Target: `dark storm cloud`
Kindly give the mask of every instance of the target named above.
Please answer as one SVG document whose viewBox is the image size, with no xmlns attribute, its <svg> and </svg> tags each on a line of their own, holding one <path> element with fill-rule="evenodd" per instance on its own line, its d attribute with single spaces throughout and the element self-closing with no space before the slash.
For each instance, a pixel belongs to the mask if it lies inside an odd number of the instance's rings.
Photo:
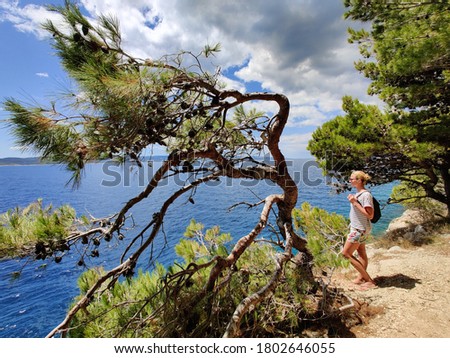
<svg viewBox="0 0 450 358">
<path fill-rule="evenodd" d="M 342 19 L 345 8 L 341 0 L 307 1 L 295 0 L 262 1 L 258 0 L 236 1 L 214 1 L 198 0 L 196 1 L 179 1 L 174 11 L 184 15 L 184 21 L 188 21 L 195 29 L 207 29 L 216 28 L 222 33 L 223 38 L 251 46 L 259 45 L 263 46 L 279 59 L 279 68 L 288 68 L 309 59 L 312 61 L 314 67 L 320 70 L 330 71 L 333 50 L 346 44 L 346 29 L 349 24 Z"/>
</svg>

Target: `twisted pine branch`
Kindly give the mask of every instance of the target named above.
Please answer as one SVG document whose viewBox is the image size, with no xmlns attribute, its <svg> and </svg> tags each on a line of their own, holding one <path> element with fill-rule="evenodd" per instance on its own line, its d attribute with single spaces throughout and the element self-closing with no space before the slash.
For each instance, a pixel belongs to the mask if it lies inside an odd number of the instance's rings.
<svg viewBox="0 0 450 358">
<path fill-rule="evenodd" d="M 276 268 L 269 282 L 258 291 L 242 300 L 240 304 L 236 308 L 222 338 L 232 338 L 238 336 L 240 333 L 240 324 L 242 319 L 245 314 L 262 301 L 274 291 L 283 275 L 283 269 L 285 265 L 290 259 L 292 256 L 292 251 L 293 239 L 288 230 L 287 224 L 285 224 L 285 230 L 287 234 L 286 246 L 284 252 L 276 255 Z"/>
</svg>

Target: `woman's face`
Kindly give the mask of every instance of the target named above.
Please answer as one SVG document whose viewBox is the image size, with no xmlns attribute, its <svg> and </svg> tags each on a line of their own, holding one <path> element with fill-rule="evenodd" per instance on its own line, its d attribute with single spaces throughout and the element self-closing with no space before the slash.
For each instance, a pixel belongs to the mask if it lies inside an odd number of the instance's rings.
<svg viewBox="0 0 450 358">
<path fill-rule="evenodd" d="M 355 175 L 351 175 L 349 179 L 349 181 L 352 187 L 356 187 L 358 183 L 359 185 L 361 181 L 361 179 L 357 179 Z"/>
</svg>

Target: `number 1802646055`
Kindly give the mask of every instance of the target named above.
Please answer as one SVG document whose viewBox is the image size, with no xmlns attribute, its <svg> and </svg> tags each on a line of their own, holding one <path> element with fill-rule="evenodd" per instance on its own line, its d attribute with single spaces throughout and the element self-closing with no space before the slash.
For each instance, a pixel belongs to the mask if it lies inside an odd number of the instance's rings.
<svg viewBox="0 0 450 358">
<path fill-rule="evenodd" d="M 333 342 L 325 343 L 310 343 L 312 342 L 305 343 L 292 343 L 291 344 L 285 343 L 261 343 L 257 344 L 257 353 L 264 353 L 268 354 L 273 353 L 289 353 L 306 354 L 327 353 L 331 353 L 331 354 L 335 352 L 335 347 Z"/>
</svg>

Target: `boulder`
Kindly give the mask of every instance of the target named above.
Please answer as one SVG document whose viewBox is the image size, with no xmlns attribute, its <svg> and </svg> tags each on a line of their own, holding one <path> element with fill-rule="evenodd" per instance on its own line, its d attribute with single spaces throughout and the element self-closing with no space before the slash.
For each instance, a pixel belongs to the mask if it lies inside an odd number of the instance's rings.
<svg viewBox="0 0 450 358">
<path fill-rule="evenodd" d="M 401 216 L 391 221 L 385 233 L 404 231 L 403 232 L 413 231 L 420 225 L 423 230 L 422 224 L 427 221 L 426 220 L 423 215 L 419 210 L 407 209 Z M 419 231 L 422 229 L 418 229 Z"/>
</svg>

